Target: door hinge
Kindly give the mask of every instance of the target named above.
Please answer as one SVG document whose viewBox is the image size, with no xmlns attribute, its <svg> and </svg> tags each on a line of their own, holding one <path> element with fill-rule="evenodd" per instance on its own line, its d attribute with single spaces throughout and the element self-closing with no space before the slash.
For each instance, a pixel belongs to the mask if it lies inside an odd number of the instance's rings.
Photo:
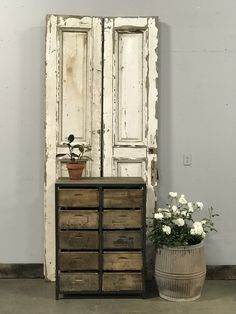
<svg viewBox="0 0 236 314">
<path fill-rule="evenodd" d="M 149 147 L 148 150 L 148 154 L 157 154 L 157 148 L 155 147 Z"/>
</svg>

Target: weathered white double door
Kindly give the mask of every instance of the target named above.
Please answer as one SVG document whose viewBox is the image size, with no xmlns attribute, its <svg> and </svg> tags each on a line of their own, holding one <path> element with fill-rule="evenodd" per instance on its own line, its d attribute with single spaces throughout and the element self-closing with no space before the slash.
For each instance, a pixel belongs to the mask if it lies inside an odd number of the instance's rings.
<svg viewBox="0 0 236 314">
<path fill-rule="evenodd" d="M 74 134 L 76 143 L 91 144 L 92 149 L 90 156 L 93 160 L 86 163 L 86 176 L 141 176 L 146 180 L 148 189 L 147 200 L 147 210 L 149 214 L 153 211 L 155 199 L 157 145 L 156 141 L 157 133 L 157 104 L 158 100 L 157 83 L 157 50 L 158 40 L 157 19 L 152 17 L 132 18 L 117 18 L 73 17 L 49 15 L 47 21 L 46 52 L 46 150 L 45 173 L 45 277 L 53 281 L 55 274 L 54 190 L 55 178 L 67 175 L 64 162 L 56 160 L 56 153 L 67 152 L 66 141 L 69 134 Z"/>
</svg>

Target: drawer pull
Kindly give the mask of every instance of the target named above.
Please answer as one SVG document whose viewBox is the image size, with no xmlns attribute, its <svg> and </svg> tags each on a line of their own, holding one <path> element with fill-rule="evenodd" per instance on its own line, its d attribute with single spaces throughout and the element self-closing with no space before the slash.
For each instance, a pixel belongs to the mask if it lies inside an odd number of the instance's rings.
<svg viewBox="0 0 236 314">
<path fill-rule="evenodd" d="M 89 210 L 91 211 L 83 210 L 71 210 L 67 211 L 61 212 L 59 214 L 59 227 L 62 229 L 66 228 L 67 229 L 97 229 L 98 227 L 98 211 L 96 210 Z"/>
<path fill-rule="evenodd" d="M 74 280 L 77 282 L 83 282 L 85 280 L 79 279 Z"/>
<path fill-rule="evenodd" d="M 75 217 L 77 217 L 83 221 L 84 223 L 88 223 L 88 218 L 89 220 L 88 216 L 85 216 L 80 214 L 76 214 Z"/>
<path fill-rule="evenodd" d="M 59 231 L 59 245 L 60 249 L 73 250 L 82 250 L 80 249 L 96 250 L 99 248 L 98 231 L 79 231 L 75 230 L 77 231 Z"/>
</svg>

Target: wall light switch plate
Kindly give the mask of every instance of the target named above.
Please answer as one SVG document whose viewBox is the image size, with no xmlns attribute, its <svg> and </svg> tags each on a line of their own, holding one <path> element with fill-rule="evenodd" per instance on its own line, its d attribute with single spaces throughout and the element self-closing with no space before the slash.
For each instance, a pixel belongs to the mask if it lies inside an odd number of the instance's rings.
<svg viewBox="0 0 236 314">
<path fill-rule="evenodd" d="M 190 154 L 183 154 L 183 165 L 186 166 L 191 166 L 192 162 L 192 155 Z"/>
</svg>

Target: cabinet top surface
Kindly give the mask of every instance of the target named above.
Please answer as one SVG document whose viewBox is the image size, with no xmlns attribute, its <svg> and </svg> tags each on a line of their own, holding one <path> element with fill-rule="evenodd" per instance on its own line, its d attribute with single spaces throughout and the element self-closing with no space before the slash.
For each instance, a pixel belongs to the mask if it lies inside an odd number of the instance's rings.
<svg viewBox="0 0 236 314">
<path fill-rule="evenodd" d="M 70 180 L 72 179 L 61 177 L 63 178 L 59 178 L 56 182 L 56 184 L 71 185 L 96 185 L 94 184 L 101 185 L 109 185 L 118 184 L 122 185 L 129 184 L 134 184 L 138 185 L 141 184 L 145 184 L 145 181 L 140 177 L 82 177 L 81 179 L 77 180 Z"/>
</svg>

